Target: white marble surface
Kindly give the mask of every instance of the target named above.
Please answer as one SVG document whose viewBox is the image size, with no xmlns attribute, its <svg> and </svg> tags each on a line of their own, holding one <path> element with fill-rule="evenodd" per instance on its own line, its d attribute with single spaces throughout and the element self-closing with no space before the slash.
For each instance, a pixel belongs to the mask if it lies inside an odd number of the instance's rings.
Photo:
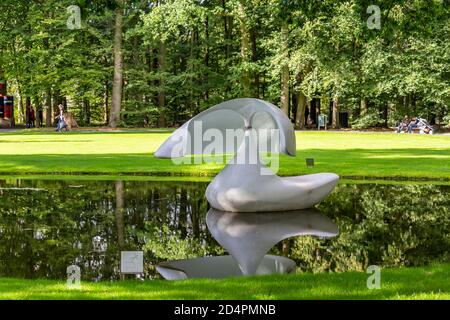
<svg viewBox="0 0 450 320">
<path fill-rule="evenodd" d="M 285 153 L 294 156 L 296 151 L 295 133 L 292 124 L 279 108 L 269 103 L 258 99 L 244 98 L 227 101 L 208 109 L 191 119 L 173 133 L 158 149 L 155 153 L 155 157 L 170 158 L 182 157 L 189 154 L 201 154 L 206 146 L 211 142 L 203 140 L 203 136 L 195 133 L 195 123 L 201 122 L 203 130 L 212 129 L 226 137 L 226 129 L 244 129 L 241 139 L 236 143 L 236 150 L 224 142 L 223 151 L 236 153 L 234 157 L 209 185 L 206 191 L 206 198 L 213 208 L 225 211 L 236 212 L 252 212 L 294 210 L 309 208 L 320 202 L 331 192 L 338 182 L 339 178 L 335 173 L 322 173 L 292 177 L 280 177 L 275 174 L 278 168 L 271 163 L 271 168 L 266 167 L 260 160 L 260 153 L 265 151 L 263 146 L 269 146 L 278 145 L 277 152 Z M 265 131 L 259 129 L 277 129 L 276 140 L 270 135 L 262 137 L 258 134 Z M 277 160 L 280 154 L 276 153 L 271 155 Z M 199 140 L 201 144 L 193 147 Z"/>
<path fill-rule="evenodd" d="M 293 210 L 309 208 L 320 202 L 332 191 L 339 181 L 339 176 L 333 173 L 322 173 L 291 177 L 279 177 L 275 173 L 267 174 L 271 169 L 261 163 L 258 150 L 247 146 L 253 145 L 255 136 L 251 134 L 250 130 L 246 130 L 244 139 L 235 157 L 213 180 L 208 186 L 206 192 L 206 198 L 212 207 L 223 211 L 238 212 L 252 212 Z M 236 159 L 248 159 L 240 162 Z M 249 159 L 257 159 L 256 163 Z"/>
<path fill-rule="evenodd" d="M 201 122 L 203 131 L 210 129 L 215 129 L 226 137 L 226 129 L 244 129 L 247 125 L 253 115 L 252 127 L 257 130 L 260 129 L 279 129 L 279 152 L 288 154 L 294 156 L 296 152 L 295 132 L 290 121 L 279 108 L 263 100 L 250 98 L 240 98 L 223 102 L 202 112 L 188 121 L 174 132 L 157 150 L 154 154 L 155 157 L 162 158 L 173 158 L 180 157 L 191 154 L 200 154 L 210 142 L 203 141 L 203 137 L 194 133 L 194 122 Z M 242 142 L 242 136 L 234 146 L 224 143 L 223 148 L 224 153 L 235 153 Z M 201 148 L 197 150 L 193 148 L 194 140 L 201 143 Z"/>
</svg>

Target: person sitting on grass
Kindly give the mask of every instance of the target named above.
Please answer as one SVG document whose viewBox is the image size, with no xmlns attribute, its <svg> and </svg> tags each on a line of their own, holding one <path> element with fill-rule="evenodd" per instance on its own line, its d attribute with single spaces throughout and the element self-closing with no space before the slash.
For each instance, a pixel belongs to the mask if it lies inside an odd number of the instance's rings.
<svg viewBox="0 0 450 320">
<path fill-rule="evenodd" d="M 405 115 L 403 119 L 398 125 L 397 129 L 397 133 L 401 133 L 405 131 L 408 127 L 410 121 L 409 120 L 408 116 Z"/>
<path fill-rule="evenodd" d="M 413 129 L 417 128 L 418 126 L 419 119 L 417 117 L 413 117 L 411 121 L 408 126 L 408 133 L 412 133 Z"/>
</svg>

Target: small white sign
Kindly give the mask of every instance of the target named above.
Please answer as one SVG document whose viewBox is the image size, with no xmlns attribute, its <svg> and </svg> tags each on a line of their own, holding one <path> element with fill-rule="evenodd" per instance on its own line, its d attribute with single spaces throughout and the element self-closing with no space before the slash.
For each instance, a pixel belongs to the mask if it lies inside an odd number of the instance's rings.
<svg viewBox="0 0 450 320">
<path fill-rule="evenodd" d="M 143 273 L 143 251 L 121 251 L 121 267 L 120 269 L 122 274 L 138 274 Z"/>
</svg>

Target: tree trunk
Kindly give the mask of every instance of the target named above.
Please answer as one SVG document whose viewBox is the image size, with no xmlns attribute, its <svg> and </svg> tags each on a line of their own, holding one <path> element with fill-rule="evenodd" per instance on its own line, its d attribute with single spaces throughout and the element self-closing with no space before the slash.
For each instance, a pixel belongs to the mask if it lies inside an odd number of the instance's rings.
<svg viewBox="0 0 450 320">
<path fill-rule="evenodd" d="M 297 111 L 295 121 L 295 128 L 298 129 L 303 129 L 305 124 L 305 113 L 307 101 L 307 99 L 303 92 L 300 90 L 298 94 Z"/>
<path fill-rule="evenodd" d="M 122 97 L 123 69 L 122 71 L 123 64 L 122 41 L 123 36 L 122 32 L 123 26 L 123 10 L 124 0 L 116 0 L 117 6 L 118 6 L 115 11 L 115 22 L 114 45 L 113 51 L 114 57 L 114 75 L 112 93 L 112 101 L 110 121 L 110 125 L 112 128 L 116 128 L 120 120 L 120 116 Z"/>
<path fill-rule="evenodd" d="M 180 191 L 180 207 L 179 213 L 178 226 L 180 227 L 186 223 L 186 225 L 189 225 L 188 212 L 187 214 L 188 208 L 188 197 L 186 189 L 182 188 Z M 182 232 L 181 233 L 182 238 L 186 237 L 186 229 L 188 228 L 181 228 Z"/>
<path fill-rule="evenodd" d="M 39 97 L 36 96 L 34 99 L 35 103 L 35 126 L 36 128 L 40 128 L 41 120 L 41 110 L 40 101 Z"/>
<path fill-rule="evenodd" d="M 223 19 L 224 25 L 224 43 L 225 60 L 227 60 L 229 58 L 230 52 L 231 51 L 229 42 L 230 40 L 230 30 L 229 21 L 226 10 L 226 1 L 224 0 L 222 0 L 222 7 L 224 11 Z"/>
<path fill-rule="evenodd" d="M 161 41 L 160 48 L 158 57 L 158 61 L 160 76 L 159 84 L 158 101 L 159 112 L 158 123 L 158 127 L 166 127 L 165 110 L 165 99 L 166 101 L 165 92 L 165 85 L 164 74 L 166 67 L 166 48 L 165 44 Z"/>
<path fill-rule="evenodd" d="M 339 128 L 340 124 L 339 123 L 339 101 L 338 96 L 335 95 L 333 98 L 332 115 L 332 128 L 335 129 Z"/>
<path fill-rule="evenodd" d="M 289 33 L 288 26 L 287 22 L 283 22 L 281 31 L 282 37 L 283 54 L 285 55 L 282 67 L 281 82 L 281 108 L 284 113 L 289 117 L 289 76 L 288 53 L 288 39 Z"/>
<path fill-rule="evenodd" d="M 241 60 L 244 67 L 242 71 L 242 93 L 244 97 L 248 97 L 251 95 L 250 84 L 250 78 L 249 73 L 247 69 L 247 63 L 251 60 L 249 59 L 251 50 L 250 45 L 250 35 L 247 26 L 246 22 L 247 19 L 244 6 L 242 0 L 238 2 L 238 17 L 240 26 L 241 36 Z"/>
<path fill-rule="evenodd" d="M 26 118 L 25 116 L 26 120 L 26 125 L 27 123 L 27 126 L 30 121 L 31 104 L 31 99 L 30 97 L 26 97 L 26 113 L 25 111 Z"/>
<path fill-rule="evenodd" d="M 386 103 L 383 108 L 383 113 L 384 127 L 387 128 L 388 126 L 388 121 L 389 105 L 390 104 Z"/>
<path fill-rule="evenodd" d="M 210 54 L 209 43 L 209 19 L 207 16 L 205 19 L 205 41 L 206 49 L 204 61 L 205 61 L 205 65 L 207 70 L 205 76 L 205 83 L 207 83 L 209 82 L 208 78 L 209 66 L 209 58 Z M 204 100 L 207 101 L 209 100 L 209 90 L 207 86 L 206 89 L 204 93 Z"/>
<path fill-rule="evenodd" d="M 320 102 L 318 101 L 321 101 L 317 98 L 315 98 L 311 101 L 310 108 L 310 112 L 309 117 L 310 115 L 311 124 L 317 125 L 317 112 L 319 108 L 318 106 Z"/>
<path fill-rule="evenodd" d="M 258 60 L 257 43 L 257 33 L 255 29 L 256 28 L 252 28 L 251 36 L 252 50 L 252 62 L 256 64 Z M 259 91 L 260 87 L 259 72 L 255 69 L 253 76 L 254 80 L 254 84 L 253 89 L 254 87 L 254 92 L 253 96 L 256 98 L 259 98 Z"/>
<path fill-rule="evenodd" d="M 115 181 L 115 194 L 116 198 L 115 215 L 117 231 L 117 239 L 118 247 L 119 251 L 123 250 L 125 245 L 125 239 L 124 232 L 125 234 L 124 217 L 124 185 L 123 181 Z"/>
<path fill-rule="evenodd" d="M 23 101 L 23 97 L 19 92 L 19 99 L 18 110 L 19 110 L 18 115 L 19 119 L 18 117 L 20 123 L 23 123 L 25 119 L 24 106 Z"/>
<path fill-rule="evenodd" d="M 109 122 L 109 84 L 107 80 L 106 79 L 104 86 L 104 90 L 103 107 L 103 120 L 105 124 L 108 124 Z"/>
<path fill-rule="evenodd" d="M 364 98 L 362 98 L 360 104 L 360 116 L 363 117 L 366 115 L 367 115 L 368 111 L 367 100 Z"/>
<path fill-rule="evenodd" d="M 60 96 L 60 92 L 58 89 L 54 89 L 52 93 L 53 97 L 52 101 L 53 105 L 51 119 L 52 117 L 52 123 L 54 122 L 57 114 L 59 114 L 59 110 L 58 106 L 61 102 Z"/>
<path fill-rule="evenodd" d="M 89 125 L 90 123 L 90 104 L 88 99 L 87 98 L 83 98 L 83 121 L 85 125 Z"/>
<path fill-rule="evenodd" d="M 224 14 L 223 13 L 224 33 L 224 47 L 225 63 L 228 64 L 228 60 L 231 54 L 231 44 L 232 38 L 233 22 L 233 18 L 229 13 L 226 6 L 226 0 L 222 0 L 222 7 Z M 225 87 L 225 92 L 228 94 L 231 90 L 231 85 L 228 81 Z"/>
<path fill-rule="evenodd" d="M 46 113 L 45 119 L 46 125 L 46 127 L 51 127 L 52 125 L 52 98 L 51 87 L 48 87 L 46 91 L 45 109 Z"/>
<path fill-rule="evenodd" d="M 19 80 L 17 80 L 18 88 L 19 99 L 18 110 L 18 119 L 20 123 L 24 123 L 25 120 L 26 122 L 26 115 L 24 111 L 23 95 L 21 90 L 21 86 Z"/>
</svg>

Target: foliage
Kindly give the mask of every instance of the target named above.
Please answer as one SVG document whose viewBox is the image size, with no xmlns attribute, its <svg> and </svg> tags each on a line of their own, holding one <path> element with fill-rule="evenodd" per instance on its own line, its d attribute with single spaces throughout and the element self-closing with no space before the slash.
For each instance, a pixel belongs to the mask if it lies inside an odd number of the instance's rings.
<svg viewBox="0 0 450 320">
<path fill-rule="evenodd" d="M 372 118 L 355 122 L 357 128 L 379 123 L 374 119 L 378 113 L 383 125 L 397 121 L 405 115 L 423 117 L 440 124 L 450 111 L 449 60 L 450 55 L 448 9 L 447 1 L 425 1 L 397 0 L 380 2 L 381 29 L 370 29 L 366 23 L 370 15 L 366 10 L 372 3 L 365 0 L 326 1 L 230 0 L 170 0 L 159 1 L 125 0 L 123 50 L 124 57 L 123 74 L 122 124 L 126 126 L 175 126 L 201 111 L 221 101 L 237 97 L 252 96 L 280 104 L 281 73 L 284 67 L 289 67 L 289 117 L 296 119 L 298 94 L 303 93 L 312 104 L 321 99 L 323 112 L 328 112 L 328 101 L 337 100 L 340 110 L 349 112 L 355 121 L 366 113 L 361 108 L 361 101 L 365 101 Z M 67 30 L 68 6 L 75 4 L 68 0 L 21 1 L 3 0 L 0 5 L 0 41 L 5 45 L 0 50 L 0 78 L 3 74 L 20 105 L 18 111 L 23 115 L 23 105 L 26 97 L 31 97 L 38 109 L 48 102 L 66 104 L 83 125 L 107 123 L 111 101 L 111 86 L 113 78 L 113 42 L 116 1 L 75 1 L 81 7 L 82 29 Z"/>
<path fill-rule="evenodd" d="M 443 118 L 443 123 L 446 124 L 447 127 L 450 127 L 450 115 L 448 115 Z"/>
<path fill-rule="evenodd" d="M 369 128 L 376 127 L 382 124 L 382 120 L 380 119 L 380 115 L 378 111 L 371 109 L 367 114 L 360 117 L 353 122 L 352 123 L 352 128 L 357 129 L 365 129 Z"/>
<path fill-rule="evenodd" d="M 297 237 L 289 241 L 292 247 L 289 256 L 297 261 L 301 270 L 311 272 L 321 272 L 329 270 L 341 272 L 351 270 L 364 271 L 369 265 L 390 266 L 413 266 L 424 265 L 435 262 L 449 262 L 450 243 L 445 230 L 450 226 L 448 187 L 440 187 L 432 185 L 401 185 L 393 186 L 368 184 L 366 185 L 339 185 L 334 192 L 319 205 L 321 211 L 329 216 L 337 225 L 340 233 L 338 237 L 327 240 L 310 237 Z"/>
</svg>

